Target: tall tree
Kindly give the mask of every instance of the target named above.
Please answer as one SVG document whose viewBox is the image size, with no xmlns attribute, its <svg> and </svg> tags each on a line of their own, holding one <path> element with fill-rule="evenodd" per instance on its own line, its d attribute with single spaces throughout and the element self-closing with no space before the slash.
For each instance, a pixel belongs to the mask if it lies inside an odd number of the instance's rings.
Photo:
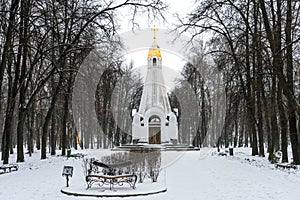
<svg viewBox="0 0 300 200">
<path fill-rule="evenodd" d="M 286 66 L 287 82 L 287 86 L 290 91 L 290 92 L 294 99 L 295 92 L 294 89 L 294 78 L 293 73 L 294 75 L 293 52 L 292 30 L 293 19 L 292 8 L 292 0 L 287 0 L 286 24 L 285 28 L 286 42 Z M 292 146 L 293 153 L 293 157 L 294 161 L 296 164 L 300 164 L 300 147 L 299 140 L 297 132 L 296 112 L 295 107 L 291 104 L 294 104 L 289 99 L 288 106 L 288 115 L 290 138 Z M 298 122 L 300 125 L 299 119 L 298 118 Z M 298 112 L 298 116 L 300 116 L 299 114 Z"/>
<path fill-rule="evenodd" d="M 7 30 L 5 34 L 5 41 L 2 53 L 2 56 L 0 66 L 0 95 L 2 95 L 2 85 L 5 68 L 7 70 L 9 82 L 8 91 L 7 105 L 5 117 L 5 121 L 3 133 L 2 138 L 2 159 L 4 164 L 7 164 L 9 159 L 9 150 L 11 143 L 11 121 L 14 109 L 15 103 L 14 94 L 12 94 L 13 87 L 12 86 L 12 69 L 11 71 L 12 63 L 12 58 L 10 54 L 14 51 L 12 50 L 13 46 L 13 35 L 14 31 L 13 30 L 16 26 L 16 18 L 17 12 L 19 5 L 19 0 L 11 0 L 10 5 L 9 14 L 9 18 Z"/>
<path fill-rule="evenodd" d="M 296 97 L 294 88 L 296 87 L 294 75 L 295 71 L 293 63 L 296 53 L 293 45 L 298 44 L 300 40 L 296 35 L 296 28 L 300 24 L 296 22 L 299 14 L 298 3 L 291 1 L 274 0 L 267 2 L 259 0 L 235 1 L 231 0 L 206 0 L 202 1 L 196 1 L 196 8 L 184 19 L 178 18 L 179 23 L 176 29 L 182 32 L 189 31 L 192 35 L 193 41 L 204 32 L 211 32 L 208 44 L 211 49 L 210 53 L 213 58 L 219 60 L 225 75 L 226 86 L 228 90 L 226 92 L 229 102 L 232 102 L 232 93 L 236 98 L 240 92 L 243 94 L 241 101 L 245 103 L 247 118 L 244 122 L 239 120 L 240 123 L 247 123 L 246 129 L 250 134 L 250 138 L 252 150 L 252 155 L 257 155 L 264 156 L 264 148 L 265 138 L 268 138 L 268 144 L 269 160 L 273 160 L 275 152 L 281 149 L 283 153 L 282 161 L 287 163 L 288 159 L 287 149 L 288 145 L 288 138 L 287 131 L 290 131 L 289 137 L 292 145 L 293 155 L 293 159 L 295 163 L 299 163 L 299 144 L 297 132 L 297 114 L 299 117 L 300 105 Z M 232 126 L 229 119 L 230 112 L 226 112 L 226 117 L 224 133 L 226 140 L 229 139 L 232 131 Z M 235 123 L 235 127 L 243 127 L 244 125 Z M 229 110 L 233 104 L 228 103 L 227 105 Z M 247 146 L 248 137 L 246 135 L 245 142 Z M 263 130 L 268 130 L 265 135 Z M 266 103 L 270 100 L 271 104 Z"/>
</svg>

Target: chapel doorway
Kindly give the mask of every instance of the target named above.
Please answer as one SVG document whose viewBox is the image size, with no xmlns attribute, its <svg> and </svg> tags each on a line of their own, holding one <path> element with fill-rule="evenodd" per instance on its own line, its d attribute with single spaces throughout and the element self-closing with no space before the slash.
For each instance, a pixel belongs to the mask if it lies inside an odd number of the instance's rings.
<svg viewBox="0 0 300 200">
<path fill-rule="evenodd" d="M 161 121 L 159 117 L 155 115 L 149 118 L 149 134 L 148 138 L 149 140 L 149 144 L 161 144 Z"/>
</svg>

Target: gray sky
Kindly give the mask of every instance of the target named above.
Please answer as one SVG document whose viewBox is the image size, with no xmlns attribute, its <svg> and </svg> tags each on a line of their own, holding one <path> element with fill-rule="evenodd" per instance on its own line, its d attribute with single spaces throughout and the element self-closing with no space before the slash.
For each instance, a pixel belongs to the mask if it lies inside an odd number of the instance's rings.
<svg viewBox="0 0 300 200">
<path fill-rule="evenodd" d="M 160 20 L 154 22 L 150 24 L 146 16 L 141 17 L 137 18 L 137 22 L 138 22 L 142 31 L 138 30 L 135 31 L 135 36 L 130 35 L 131 29 L 131 25 L 127 22 L 130 19 L 124 18 L 124 23 L 122 23 L 122 28 L 123 36 L 125 33 L 126 42 L 124 43 L 128 45 L 129 52 L 128 50 L 126 53 L 127 64 L 133 59 L 134 66 L 142 71 L 142 74 L 145 74 L 146 70 L 142 68 L 147 65 L 147 55 L 148 49 L 151 45 L 153 40 L 153 32 L 149 29 L 155 24 L 158 28 L 157 37 L 158 45 L 160 46 L 162 54 L 162 62 L 164 69 L 163 71 L 166 84 L 169 89 L 174 87 L 174 78 L 179 77 L 182 68 L 186 61 L 183 59 L 185 51 L 182 46 L 184 46 L 183 42 L 177 41 L 176 40 L 176 44 L 172 45 L 168 44 L 175 39 L 175 35 L 167 34 L 167 30 L 173 28 L 174 23 L 176 23 L 174 14 L 177 13 L 181 16 L 183 16 L 192 10 L 194 4 L 194 0 L 187 0 L 183 1 L 173 0 L 166 0 L 170 7 L 165 14 L 166 21 L 164 22 Z M 181 47 L 181 51 L 179 50 Z"/>
<path fill-rule="evenodd" d="M 173 28 L 173 25 L 176 21 L 177 20 L 174 15 L 176 13 L 183 17 L 184 16 L 188 13 L 192 11 L 194 7 L 194 0 L 165 0 L 169 6 L 169 7 L 164 14 L 166 21 L 164 22 L 161 20 L 157 20 L 153 22 L 149 22 L 146 15 L 144 16 L 137 16 L 136 21 L 139 25 L 141 29 L 146 28 L 150 28 L 152 27 L 154 23 L 159 27 L 157 28 L 163 28 L 168 29 Z M 131 29 L 131 25 L 129 22 L 130 17 L 126 15 L 126 11 L 125 10 L 123 15 L 121 16 L 124 22 L 122 23 L 121 28 L 122 32 L 130 31 Z"/>
</svg>

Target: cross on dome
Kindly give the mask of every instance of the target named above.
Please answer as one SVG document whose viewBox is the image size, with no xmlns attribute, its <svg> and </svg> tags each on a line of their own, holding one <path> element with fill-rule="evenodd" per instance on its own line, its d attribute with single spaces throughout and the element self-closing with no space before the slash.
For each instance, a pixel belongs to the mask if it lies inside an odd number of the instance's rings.
<svg viewBox="0 0 300 200">
<path fill-rule="evenodd" d="M 151 27 L 151 31 L 153 31 L 153 43 L 151 48 L 149 49 L 148 54 L 148 58 L 151 58 L 154 54 L 160 61 L 162 58 L 159 46 L 158 46 L 156 38 L 156 33 L 158 30 L 158 29 L 155 24 L 152 29 Z"/>
<path fill-rule="evenodd" d="M 158 29 L 154 23 L 154 25 L 152 29 L 151 27 L 151 31 L 153 31 L 153 36 L 154 44 L 157 45 L 156 37 L 156 33 L 158 30 Z"/>
</svg>

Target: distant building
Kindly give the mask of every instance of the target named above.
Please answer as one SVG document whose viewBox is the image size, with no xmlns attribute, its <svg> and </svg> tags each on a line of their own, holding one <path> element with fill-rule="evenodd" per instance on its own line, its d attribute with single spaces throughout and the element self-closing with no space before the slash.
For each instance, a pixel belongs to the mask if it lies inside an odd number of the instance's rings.
<svg viewBox="0 0 300 200">
<path fill-rule="evenodd" d="M 172 112 L 162 72 L 162 57 L 160 49 L 156 41 L 156 34 L 155 34 L 157 30 L 154 25 L 153 32 L 154 30 L 153 44 L 151 48 L 149 48 L 148 55 L 148 68 L 146 78 L 144 85 L 142 94 L 141 101 L 138 112 L 135 113 L 133 117 L 132 128 L 132 138 L 137 141 L 151 144 L 155 144 L 168 143 L 172 140 L 177 141 L 178 139 L 178 127 L 177 118 L 174 112 Z"/>
</svg>

